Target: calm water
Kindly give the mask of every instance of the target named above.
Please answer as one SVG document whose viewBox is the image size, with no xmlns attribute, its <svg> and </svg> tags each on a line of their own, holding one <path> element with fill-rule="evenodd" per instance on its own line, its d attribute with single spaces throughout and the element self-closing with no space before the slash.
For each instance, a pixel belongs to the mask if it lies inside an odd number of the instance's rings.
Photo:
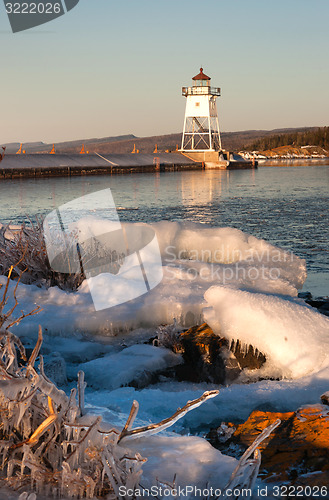
<svg viewBox="0 0 329 500">
<path fill-rule="evenodd" d="M 205 223 L 212 225 L 235 227 L 284 248 L 289 249 L 307 260 L 309 276 L 304 288 L 310 290 L 316 295 L 327 295 L 329 291 L 328 214 L 329 202 L 329 165 L 261 167 L 257 170 L 176 172 L 155 174 L 135 174 L 120 176 L 98 176 L 0 181 L 0 221 L 18 223 L 24 221 L 27 215 L 33 219 L 35 215 L 45 215 L 54 208 L 70 200 L 98 190 L 110 187 L 122 220 L 149 222 L 161 220 L 186 220 Z"/>
</svg>

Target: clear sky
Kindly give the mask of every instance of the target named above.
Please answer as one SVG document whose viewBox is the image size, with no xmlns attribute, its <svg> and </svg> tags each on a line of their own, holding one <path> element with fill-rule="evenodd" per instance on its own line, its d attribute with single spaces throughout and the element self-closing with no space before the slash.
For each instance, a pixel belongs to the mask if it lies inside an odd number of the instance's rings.
<svg viewBox="0 0 329 500">
<path fill-rule="evenodd" d="M 0 2 L 1 99 L 0 106 L 0 143 L 15 141 L 57 141 L 132 133 L 139 136 L 181 132 L 186 98 L 181 96 L 181 85 L 188 85 L 202 64 L 206 74 L 212 77 L 212 85 L 222 87 L 222 95 L 219 99 L 220 124 L 223 131 L 329 125 L 329 61 L 329 0 L 80 0 L 79 4 L 66 15 L 40 27 L 16 34 L 11 32 L 4 5 Z"/>
</svg>

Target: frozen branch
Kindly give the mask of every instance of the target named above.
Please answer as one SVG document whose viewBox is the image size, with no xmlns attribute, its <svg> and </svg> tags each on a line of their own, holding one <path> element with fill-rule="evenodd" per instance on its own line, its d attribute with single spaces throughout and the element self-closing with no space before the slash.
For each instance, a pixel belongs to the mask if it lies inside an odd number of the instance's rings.
<svg viewBox="0 0 329 500">
<path fill-rule="evenodd" d="M 120 435 L 118 442 L 125 440 L 143 436 L 148 435 L 152 435 L 160 432 L 166 429 L 171 426 L 184 416 L 190 411 L 198 407 L 202 404 L 209 399 L 217 396 L 219 392 L 218 390 L 214 390 L 205 392 L 201 397 L 194 400 L 188 402 L 183 408 L 179 409 L 170 417 L 165 419 L 158 423 L 146 426 L 131 430 L 128 429 L 129 425 L 129 417 L 130 419 L 132 414 L 133 408 L 128 419 L 128 426 L 126 424 Z M 134 411 L 134 418 L 136 416 Z"/>
</svg>

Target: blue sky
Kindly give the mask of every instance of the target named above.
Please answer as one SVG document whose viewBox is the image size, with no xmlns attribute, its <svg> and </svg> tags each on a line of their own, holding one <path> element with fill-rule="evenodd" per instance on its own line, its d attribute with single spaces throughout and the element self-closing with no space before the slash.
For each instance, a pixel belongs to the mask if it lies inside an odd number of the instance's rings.
<svg viewBox="0 0 329 500">
<path fill-rule="evenodd" d="M 218 100 L 221 127 L 222 131 L 328 125 L 329 54 L 329 4 L 328 0 L 127 0 L 121 2 L 109 0 L 80 0 L 79 4 L 65 16 L 37 28 L 16 34 L 11 33 L 4 6 L 0 4 L 1 88 L 0 127 L 0 142 L 41 140 L 49 142 L 132 133 L 139 136 L 179 132 L 182 128 L 186 100 L 181 95 L 181 86 L 188 84 L 202 64 L 213 85 L 222 87 L 222 96 Z"/>
</svg>

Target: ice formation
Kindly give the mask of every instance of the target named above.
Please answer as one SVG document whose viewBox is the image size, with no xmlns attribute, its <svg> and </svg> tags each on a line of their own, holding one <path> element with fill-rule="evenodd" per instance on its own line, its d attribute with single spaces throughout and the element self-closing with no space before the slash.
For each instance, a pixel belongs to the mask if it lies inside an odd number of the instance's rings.
<svg viewBox="0 0 329 500">
<path fill-rule="evenodd" d="M 69 293 L 54 287 L 45 290 L 32 286 L 20 285 L 18 293 L 20 303 L 28 308 L 33 302 L 44 308 L 34 323 L 33 318 L 23 326 L 34 330 L 39 322 L 49 333 L 69 335 L 76 331 L 104 335 L 111 335 L 134 328 L 170 324 L 176 319 L 179 324 L 186 326 L 197 324 L 202 320 L 202 310 L 205 305 L 204 294 L 211 286 L 220 285 L 241 289 L 296 296 L 306 277 L 305 262 L 291 253 L 277 248 L 270 244 L 233 228 L 208 227 L 202 224 L 170 222 L 166 221 L 153 224 L 160 247 L 164 275 L 161 283 L 152 290 L 138 298 L 114 307 L 110 307 L 113 303 L 112 297 L 108 293 L 108 309 L 96 312 L 90 295 L 87 280 L 83 282 L 77 292 Z M 105 292 L 102 301 L 105 305 L 107 299 Z"/>
<path fill-rule="evenodd" d="M 0 398 L 2 433 L 0 448 L 1 469 L 0 488 L 4 484 L 15 489 L 24 487 L 50 498 L 85 498 L 106 497 L 110 499 L 129 498 L 134 494 L 120 494 L 120 487 L 132 491 L 138 488 L 144 460 L 138 451 L 134 454 L 131 449 L 125 448 L 126 442 L 157 433 L 169 427 L 187 413 L 218 394 L 217 390 L 205 392 L 202 396 L 178 409 L 172 417 L 168 417 L 161 422 L 138 428 L 132 428 L 139 406 L 135 400 L 125 425 L 121 431 L 116 428 L 115 423 L 107 425 L 101 424 L 102 418 L 98 416 L 86 415 L 84 403 L 84 391 L 85 387 L 83 372 L 79 372 L 77 390 L 72 388 L 70 398 L 46 377 L 43 370 L 43 358 L 40 357 L 39 371 L 34 366 L 42 344 L 42 331 L 40 326 L 37 342 L 28 360 L 25 351 L 18 338 L 7 330 L 0 329 L 0 356 L 1 360 L 0 381 Z M 19 367 L 15 347 L 20 347 L 20 353 L 25 364 Z M 26 491 L 19 498 L 34 500 L 36 496 Z M 226 468 L 224 479 L 232 475 Z M 8 290 L 4 290 L 3 304 Z M 231 464 L 236 461 L 228 459 Z"/>
<path fill-rule="evenodd" d="M 96 313 L 85 282 L 76 293 L 68 293 L 54 287 L 47 290 L 20 284 L 17 291 L 20 308 L 27 312 L 38 304 L 44 309 L 37 317 L 29 317 L 24 324 L 15 327 L 17 332 L 32 337 L 37 324 L 41 323 L 51 334 L 61 334 L 70 338 L 48 338 L 46 345 L 49 358 L 54 344 L 70 367 L 68 371 L 84 368 L 94 389 L 87 389 L 88 404 L 85 409 L 82 403 L 84 384 L 81 371 L 78 384 L 79 404 L 57 389 L 44 377 L 42 366 L 39 374 L 33 370 L 33 379 L 26 381 L 24 375 L 9 384 L 4 379 L 1 384 L 3 399 L 17 399 L 21 394 L 34 395 L 29 384 L 35 384 L 43 395 L 42 406 L 47 417 L 44 432 L 56 435 L 52 419 L 68 407 L 68 416 L 79 410 L 81 415 L 65 430 L 63 452 L 65 456 L 69 455 L 70 440 L 79 448 L 69 467 L 62 466 L 62 484 L 78 485 L 83 476 L 76 475 L 78 464 L 74 458 L 83 456 L 86 442 L 99 444 L 100 419 L 91 415 L 101 413 L 106 421 L 124 425 L 133 399 L 140 399 L 143 409 L 135 423 L 145 431 L 157 429 L 150 422 L 164 419 L 189 399 L 200 399 L 202 392 L 216 388 L 170 381 L 137 391 L 132 387 L 120 387 L 141 376 L 145 370 L 152 371 L 179 363 L 180 357 L 163 348 L 156 348 L 150 345 L 139 345 L 123 349 L 113 336 L 111 347 L 78 336 L 71 338 L 77 331 L 101 335 L 119 333 L 118 340 L 133 327 L 172 323 L 175 318 L 182 324 L 196 323 L 203 316 L 217 333 L 257 346 L 266 355 L 272 369 L 279 367 L 281 374 L 287 377 L 305 377 L 296 381 L 267 381 L 223 388 L 215 399 L 184 417 L 176 426 L 175 432 L 209 428 L 212 423 L 227 417 L 246 418 L 252 408 L 260 404 L 269 403 L 283 409 L 294 409 L 307 398 L 310 403 L 329 387 L 329 365 L 327 357 L 329 320 L 294 298 L 305 277 L 305 263 L 293 255 L 234 229 L 208 228 L 202 225 L 186 225 L 175 223 L 159 223 L 154 225 L 161 248 L 165 278 L 158 287 L 136 301 Z M 171 483 L 175 473 L 179 474 L 179 484 L 187 484 L 194 480 L 201 486 L 207 483 L 223 488 L 235 467 L 236 472 L 231 478 L 231 484 L 253 484 L 258 470 L 260 458 L 258 454 L 251 458 L 244 456 L 239 469 L 235 459 L 224 456 L 200 438 L 185 436 L 142 437 L 138 439 L 130 432 L 129 451 L 141 453 L 149 459 L 143 466 L 143 485 L 153 485 L 156 477 Z M 34 479 L 36 471 L 30 446 L 26 443 L 20 456 Z M 26 407 L 21 404 L 14 412 L 14 424 L 25 421 Z M 27 418 L 29 427 L 24 428 L 23 436 L 31 445 L 35 432 Z M 106 450 L 103 466 L 110 482 L 112 472 L 105 466 L 111 457 Z M 143 334 L 142 329 L 130 333 L 129 338 L 141 341 Z M 136 485 L 141 464 L 136 462 L 138 468 L 129 479 Z M 245 275 L 235 275 L 238 266 L 246 271 Z M 116 434 L 111 433 L 109 440 L 115 441 Z M 272 275 L 273 269 L 279 270 L 279 276 Z M 5 284 L 6 279 L 0 276 L 0 284 Z M 10 282 L 9 291 L 13 292 L 14 284 Z M 245 477 L 244 472 L 248 469 L 251 473 Z M 11 365 L 6 363 L 7 369 L 14 369 Z M 13 307 L 9 299 L 7 307 Z"/>
<path fill-rule="evenodd" d="M 251 344 L 265 354 L 273 371 L 279 369 L 285 378 L 298 378 L 321 370 L 329 366 L 329 318 L 319 313 L 300 300 L 238 290 L 222 287 L 212 287 L 204 294 L 208 307 L 203 310 L 205 319 L 215 332 L 229 339 L 238 339 L 247 345 Z"/>
<path fill-rule="evenodd" d="M 96 381 L 96 387 L 100 387 L 108 389 L 115 389 L 133 382 L 134 381 L 141 381 L 147 374 L 180 364 L 182 360 L 180 355 L 174 353 L 168 349 L 142 344 L 138 344 L 127 348 L 116 354 L 110 354 L 102 358 L 95 359 L 86 363 L 79 365 L 79 368 L 85 372 L 87 380 L 90 380 L 89 385 L 93 385 Z"/>
<path fill-rule="evenodd" d="M 254 488 L 260 464 L 260 453 L 256 448 L 272 431 L 279 421 L 263 431 L 237 462 L 234 458 L 223 455 L 203 439 L 196 437 L 181 437 L 167 436 L 160 438 L 151 436 L 170 427 L 189 412 L 218 395 L 218 390 L 206 391 L 199 397 L 178 408 L 173 415 L 158 422 L 140 427 L 133 427 L 139 407 L 138 401 L 133 401 L 128 419 L 120 432 L 117 426 L 118 422 L 103 424 L 101 417 L 86 414 L 84 402 L 84 372 L 79 372 L 77 390 L 72 388 L 70 398 L 44 375 L 42 356 L 38 372 L 34 366 L 42 344 L 42 331 L 40 327 L 37 343 L 28 361 L 25 355 L 24 348 L 13 334 L 4 330 L 0 331 L 0 354 L 2 361 L 0 377 L 0 404 L 2 412 L 2 438 L 0 449 L 2 468 L 0 482 L 0 495 L 12 496 L 1 489 L 3 484 L 16 489 L 29 488 L 18 497 L 23 500 L 35 500 L 35 495 L 31 490 L 50 498 L 99 498 L 105 496 L 109 499 L 130 498 L 155 487 L 162 486 L 158 498 L 167 498 L 170 491 L 176 491 L 177 485 L 187 489 L 192 483 L 197 488 L 207 488 L 211 481 L 211 488 L 219 488 L 225 492 L 225 488 L 241 487 Z M 25 365 L 18 367 L 15 345 L 20 345 Z M 191 490 L 188 495 L 182 493 L 178 498 L 188 496 L 191 500 L 199 496 Z M 141 452 L 151 459 L 143 472 L 146 460 L 142 459 Z M 142 476 L 143 485 L 139 484 Z"/>
</svg>

